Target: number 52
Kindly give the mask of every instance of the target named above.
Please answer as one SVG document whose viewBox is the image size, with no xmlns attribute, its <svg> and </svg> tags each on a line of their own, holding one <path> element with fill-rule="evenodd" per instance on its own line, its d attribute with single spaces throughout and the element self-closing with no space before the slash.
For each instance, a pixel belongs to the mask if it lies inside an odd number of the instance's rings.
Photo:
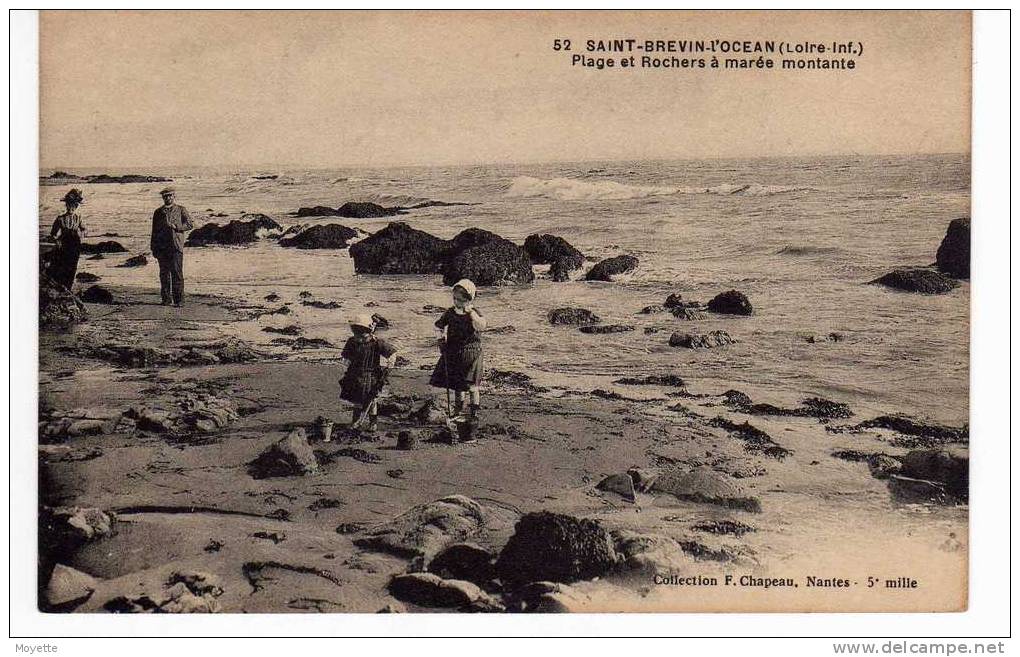
<svg viewBox="0 0 1020 657">
<path fill-rule="evenodd" d="M 567 50 L 571 50 L 571 41 L 568 39 L 555 39 L 553 43 L 553 51 Z"/>
</svg>

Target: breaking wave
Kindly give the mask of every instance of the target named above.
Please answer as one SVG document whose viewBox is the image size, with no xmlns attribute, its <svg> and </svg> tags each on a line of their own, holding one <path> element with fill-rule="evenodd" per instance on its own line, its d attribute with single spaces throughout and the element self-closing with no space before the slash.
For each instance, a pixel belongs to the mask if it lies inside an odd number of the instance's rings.
<svg viewBox="0 0 1020 657">
<path fill-rule="evenodd" d="M 811 191 L 811 187 L 797 187 L 774 185 L 746 184 L 723 184 L 705 187 L 638 185 L 626 184 L 613 181 L 591 181 L 560 177 L 549 179 L 543 179 L 526 176 L 521 176 L 513 179 L 506 193 L 510 198 L 547 198 L 557 200 L 620 200 L 691 194 L 758 196 L 768 196 L 803 191 Z"/>
</svg>

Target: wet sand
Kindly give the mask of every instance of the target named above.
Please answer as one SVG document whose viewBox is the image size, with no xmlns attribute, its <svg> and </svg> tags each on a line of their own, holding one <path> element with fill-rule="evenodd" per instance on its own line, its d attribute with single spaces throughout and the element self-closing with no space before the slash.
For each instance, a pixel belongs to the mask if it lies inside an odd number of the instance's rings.
<svg viewBox="0 0 1020 657">
<path fill-rule="evenodd" d="M 40 421 L 45 426 L 64 416 L 104 420 L 102 433 L 40 440 L 41 503 L 55 507 L 94 507 L 116 516 L 113 533 L 58 557 L 59 562 L 98 578 L 93 594 L 74 611 L 102 611 L 116 597 L 135 599 L 165 587 L 176 572 L 202 572 L 218 580 L 217 612 L 375 612 L 389 605 L 416 611 L 427 609 L 393 599 L 387 588 L 392 576 L 422 568 L 419 562 L 354 545 L 358 537 L 409 509 L 451 495 L 465 495 L 486 507 L 487 523 L 469 540 L 498 554 L 522 513 L 545 510 L 598 520 L 607 528 L 670 538 L 667 547 L 641 562 L 568 588 L 571 611 L 811 610 L 956 610 L 966 605 L 967 507 L 904 503 L 893 498 L 886 481 L 872 476 L 866 463 L 833 457 L 837 449 L 902 456 L 908 449 L 892 445 L 893 432 L 830 433 L 816 417 L 751 416 L 724 405 L 720 391 L 618 385 L 603 394 L 535 390 L 526 383 L 486 383 L 478 441 L 461 445 L 432 441 L 443 422 L 424 425 L 398 414 L 382 415 L 375 435 L 347 436 L 339 426 L 350 418 L 350 407 L 337 399 L 341 363 L 265 356 L 251 363 L 129 367 L 98 360 L 89 346 L 112 343 L 172 348 L 223 341 L 246 311 L 228 299 L 192 295 L 183 309 L 161 307 L 155 290 L 111 288 L 118 305 L 89 305 L 91 319 L 71 332 L 40 335 Z M 760 514 L 646 491 L 632 501 L 595 487 L 604 477 L 636 468 L 661 474 L 706 467 L 760 502 Z M 237 418 L 208 431 L 156 432 L 118 420 L 131 407 L 158 405 L 195 397 L 225 403 Z M 321 465 L 312 475 L 254 479 L 247 464 L 295 426 L 307 428 Z M 419 404 L 432 395 L 445 407 L 444 393 L 427 387 L 428 371 L 399 369 L 391 375 L 390 394 Z M 790 454 L 779 460 L 755 450 L 713 418 L 759 427 Z M 904 576 L 921 580 L 920 589 L 869 589 L 868 576 L 884 580 Z M 318 415 L 338 421 L 336 441 L 317 443 L 312 428 Z M 737 580 L 733 585 L 662 584 L 670 575 Z M 414 430 L 423 439 L 413 451 L 396 450 L 396 437 L 401 430 Z M 844 588 L 808 587 L 807 576 L 855 582 Z M 763 578 L 792 579 L 798 586 L 768 587 L 753 584 Z M 664 400 L 672 392 L 678 405 L 668 412 L 642 399 Z M 869 418 L 855 416 L 832 424 L 852 424 Z"/>
</svg>

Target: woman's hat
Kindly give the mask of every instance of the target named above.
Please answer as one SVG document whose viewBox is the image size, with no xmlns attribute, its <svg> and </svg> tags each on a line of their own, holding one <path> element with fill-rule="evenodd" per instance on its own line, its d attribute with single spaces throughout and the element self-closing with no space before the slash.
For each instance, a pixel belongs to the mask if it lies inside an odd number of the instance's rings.
<svg viewBox="0 0 1020 657">
<path fill-rule="evenodd" d="M 453 289 L 460 288 L 463 290 L 469 295 L 470 299 L 474 300 L 477 293 L 477 289 L 474 283 L 468 279 L 462 279 L 453 285 Z"/>
<path fill-rule="evenodd" d="M 355 326 L 359 326 L 371 330 L 374 326 L 374 322 L 372 316 L 366 313 L 362 313 L 355 316 L 349 320 L 350 325 Z"/>
<path fill-rule="evenodd" d="M 83 193 L 78 188 L 73 188 L 67 192 L 61 200 L 61 201 L 68 202 L 76 204 L 81 204 L 84 200 Z"/>
</svg>

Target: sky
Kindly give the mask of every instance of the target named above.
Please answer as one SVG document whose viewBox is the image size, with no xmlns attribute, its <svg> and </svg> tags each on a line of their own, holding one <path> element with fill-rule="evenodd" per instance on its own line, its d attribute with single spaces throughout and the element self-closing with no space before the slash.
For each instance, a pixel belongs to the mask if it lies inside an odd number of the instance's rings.
<svg viewBox="0 0 1020 657">
<path fill-rule="evenodd" d="M 383 166 L 660 158 L 708 158 L 848 154 L 970 152 L 970 16 L 968 12 L 250 12 L 239 11 L 83 12 L 46 11 L 40 19 L 40 162 L 44 168 L 286 164 L 311 167 Z M 865 46 L 854 71 L 793 71 L 590 68 L 571 65 L 571 54 L 584 54 L 585 40 L 614 38 L 764 40 L 831 43 L 852 40 Z M 557 38 L 572 40 L 571 53 L 552 49 Z"/>
</svg>

